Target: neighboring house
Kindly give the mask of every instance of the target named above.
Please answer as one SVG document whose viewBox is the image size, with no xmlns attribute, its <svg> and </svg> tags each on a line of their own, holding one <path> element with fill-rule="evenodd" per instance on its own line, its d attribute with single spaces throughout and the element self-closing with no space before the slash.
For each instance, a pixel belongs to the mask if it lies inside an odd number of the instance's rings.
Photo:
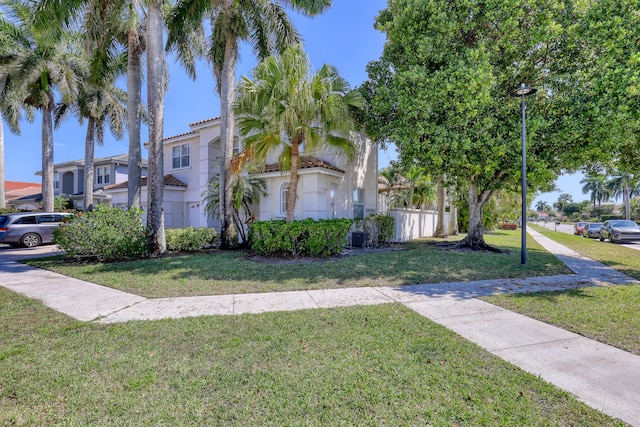
<svg viewBox="0 0 640 427">
<path fill-rule="evenodd" d="M 83 210 L 84 180 L 84 160 L 76 160 L 54 164 L 54 196 L 66 195 L 73 201 L 75 209 Z M 103 191 L 105 187 L 119 183 L 126 182 L 128 171 L 128 154 L 119 155 L 94 159 L 94 196 L 95 204 L 104 203 L 110 203 L 109 199 Z M 142 177 L 146 176 L 147 170 L 147 159 L 142 159 Z M 35 175 L 41 175 L 41 171 L 37 171 Z"/>
<path fill-rule="evenodd" d="M 9 181 L 5 181 L 5 196 L 8 206 L 12 207 L 18 210 L 33 211 L 38 210 L 40 206 L 41 197 L 41 184 L 39 183 Z"/>
<path fill-rule="evenodd" d="M 347 218 L 362 217 L 377 212 L 377 147 L 360 134 L 355 134 L 356 156 L 349 162 L 342 156 L 323 152 L 303 153 L 298 186 L 298 197 L 295 210 L 295 219 L 311 218 L 315 219 L 339 217 Z M 193 226 L 198 227 L 217 226 L 219 221 L 207 217 L 204 209 L 203 194 L 211 177 L 219 173 L 222 155 L 220 148 L 220 117 L 190 123 L 190 132 L 164 138 L 163 144 L 165 180 L 164 197 L 165 226 L 169 228 Z M 286 217 L 285 204 L 289 172 L 281 170 L 277 163 L 277 157 L 272 155 L 261 172 L 251 176 L 265 180 L 268 196 L 261 198 L 251 211 L 259 221 Z M 126 206 L 127 200 L 126 183 L 104 187 L 104 193 L 111 197 L 111 203 L 115 206 Z M 146 208 L 147 198 L 146 183 L 143 183 L 142 196 L 143 208 Z M 239 151 L 241 143 L 236 139 L 235 153 Z"/>
</svg>

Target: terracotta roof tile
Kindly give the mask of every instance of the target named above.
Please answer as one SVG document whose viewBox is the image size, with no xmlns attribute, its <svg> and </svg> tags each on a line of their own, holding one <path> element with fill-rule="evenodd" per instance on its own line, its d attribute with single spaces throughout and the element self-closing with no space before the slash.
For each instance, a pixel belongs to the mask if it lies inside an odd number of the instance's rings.
<svg viewBox="0 0 640 427">
<path fill-rule="evenodd" d="M 14 181 L 10 181 L 6 180 L 5 183 L 5 191 L 10 191 L 21 190 L 31 188 L 37 188 L 39 191 L 41 188 L 41 183 L 22 182 Z"/>
<path fill-rule="evenodd" d="M 215 117 L 206 119 L 194 122 L 189 123 L 189 126 L 196 126 L 210 121 L 214 121 L 218 119 L 220 119 L 221 116 L 217 116 Z"/>
<path fill-rule="evenodd" d="M 318 159 L 312 156 L 304 156 L 300 158 L 300 169 L 323 168 L 341 173 L 345 173 L 345 171 L 324 161 Z M 266 166 L 263 171 L 264 173 L 269 172 L 278 172 L 282 170 L 278 163 L 274 163 Z"/>
<path fill-rule="evenodd" d="M 178 187 L 182 187 L 186 188 L 188 184 L 186 184 L 175 177 L 171 174 L 169 174 L 164 176 L 164 185 L 167 186 Z M 116 189 L 124 189 L 128 188 L 128 180 L 120 183 L 104 187 L 105 190 Z M 141 180 L 141 186 L 143 187 L 147 185 L 147 178 L 143 177 Z"/>
</svg>

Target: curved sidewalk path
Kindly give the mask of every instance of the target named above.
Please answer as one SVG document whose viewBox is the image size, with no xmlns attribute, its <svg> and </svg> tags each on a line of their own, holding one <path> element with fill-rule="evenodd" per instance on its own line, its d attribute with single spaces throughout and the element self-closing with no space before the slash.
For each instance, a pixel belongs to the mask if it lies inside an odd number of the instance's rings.
<svg viewBox="0 0 640 427">
<path fill-rule="evenodd" d="M 560 290 L 589 286 L 639 283 L 633 279 L 602 264 L 582 256 L 529 228 L 528 233 L 544 247 L 565 263 L 575 274 L 571 275 L 418 285 L 398 287 L 379 287 L 194 297 L 150 299 L 16 263 L 16 259 L 27 257 L 22 250 L 15 254 L 0 251 L 0 285 L 31 298 L 40 300 L 43 304 L 79 320 L 105 323 L 214 315 L 225 315 L 379 304 L 397 302 L 448 328 L 505 360 L 571 393 L 587 404 L 627 423 L 640 427 L 640 357 L 567 331 L 481 301 L 477 297 L 499 293 L 532 292 Z M 55 247 L 45 247 L 43 255 L 50 255 Z"/>
</svg>

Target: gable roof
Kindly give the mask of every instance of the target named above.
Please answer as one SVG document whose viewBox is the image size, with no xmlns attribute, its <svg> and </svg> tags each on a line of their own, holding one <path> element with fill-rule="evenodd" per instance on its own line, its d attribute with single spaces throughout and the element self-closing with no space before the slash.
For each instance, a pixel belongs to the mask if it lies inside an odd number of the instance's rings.
<svg viewBox="0 0 640 427">
<path fill-rule="evenodd" d="M 312 156 L 304 156 L 300 158 L 300 164 L 299 169 L 323 168 L 329 170 L 345 174 L 345 171 L 324 161 L 318 159 Z M 282 171 L 281 165 L 277 163 L 273 163 L 265 166 L 264 170 L 260 173 L 278 172 Z"/>
<path fill-rule="evenodd" d="M 41 189 L 41 183 L 24 182 L 14 181 L 5 181 L 5 191 L 13 191 L 26 189 L 31 188 L 36 188 Z"/>
<path fill-rule="evenodd" d="M 164 176 L 164 186 L 181 187 L 186 188 L 189 186 L 171 174 L 169 174 Z M 128 180 L 120 183 L 104 187 L 104 190 L 119 189 L 128 189 Z M 147 185 L 147 177 L 143 177 L 141 180 L 141 186 L 143 187 Z"/>
</svg>

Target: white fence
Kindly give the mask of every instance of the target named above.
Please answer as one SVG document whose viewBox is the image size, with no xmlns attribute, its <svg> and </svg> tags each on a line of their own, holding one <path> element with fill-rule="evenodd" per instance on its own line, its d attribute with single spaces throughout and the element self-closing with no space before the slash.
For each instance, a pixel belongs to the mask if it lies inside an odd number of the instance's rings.
<svg viewBox="0 0 640 427">
<path fill-rule="evenodd" d="M 411 209 L 394 209 L 388 213 L 394 218 L 395 226 L 395 231 L 393 239 L 394 242 L 403 242 L 414 239 L 424 237 L 432 237 L 436 228 L 438 215 L 437 211 L 427 211 Z M 449 213 L 445 213 L 445 227 L 448 227 Z"/>
</svg>

